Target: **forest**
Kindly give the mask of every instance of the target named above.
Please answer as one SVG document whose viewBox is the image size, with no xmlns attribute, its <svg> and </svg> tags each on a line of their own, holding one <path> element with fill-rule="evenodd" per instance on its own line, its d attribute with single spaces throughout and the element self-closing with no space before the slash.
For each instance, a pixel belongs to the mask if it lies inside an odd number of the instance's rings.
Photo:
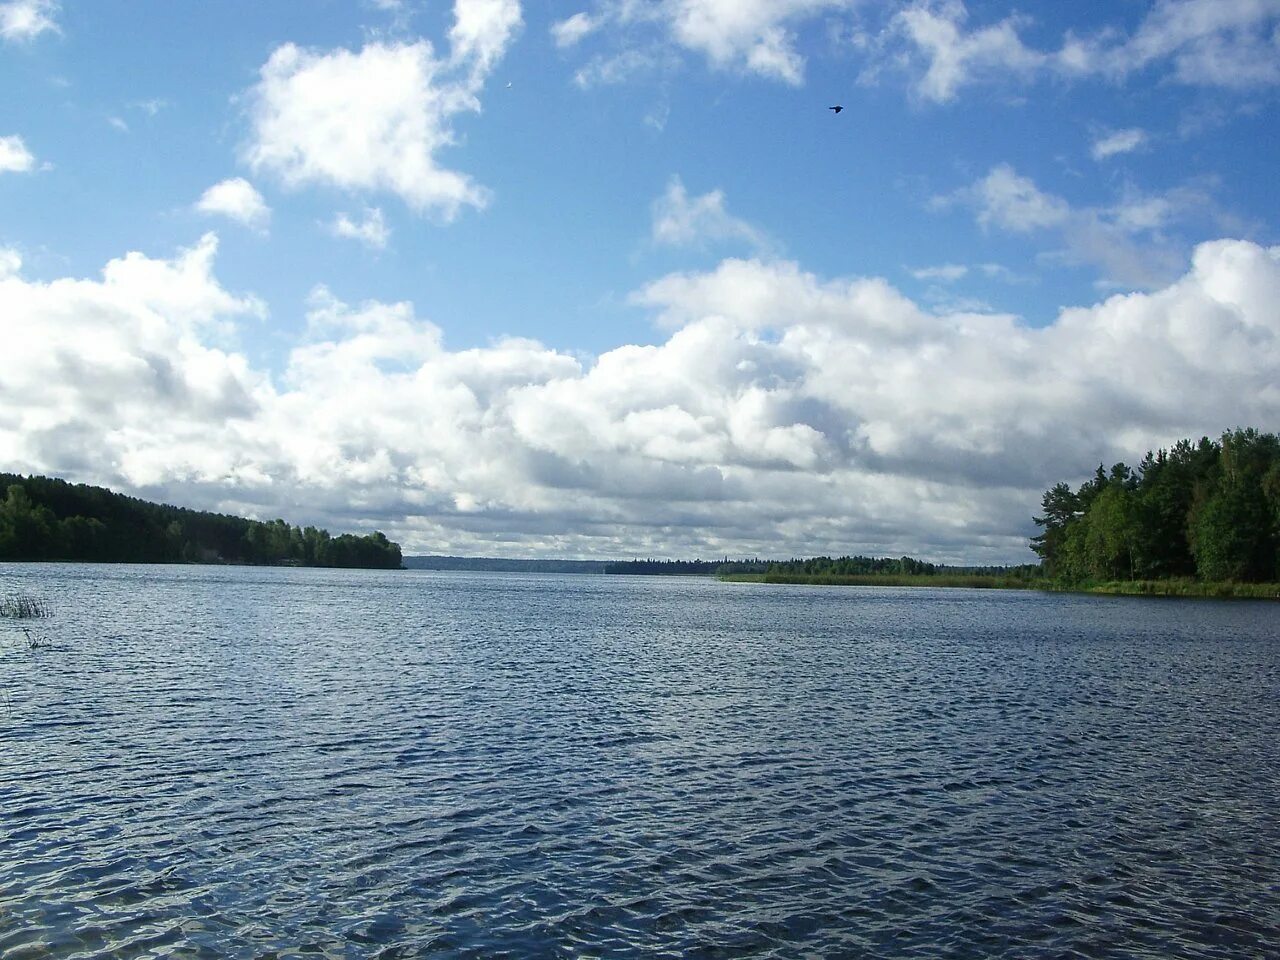
<svg viewBox="0 0 1280 960">
<path fill-rule="evenodd" d="M 812 558 L 773 562 L 768 565 L 768 572 L 815 576 L 833 576 L 838 577 L 876 575 L 930 576 L 939 573 L 942 568 L 935 564 L 909 557 L 893 558 L 883 558 L 863 556 L 844 556 L 837 558 L 822 556 Z"/>
<path fill-rule="evenodd" d="M 335 536 L 314 527 L 299 528 L 279 519 L 266 522 L 148 502 L 102 488 L 45 477 L 0 473 L 0 560 L 168 563 L 176 562 L 398 569 L 402 567 L 401 547 L 378 532 L 363 536 L 347 534 Z"/>
<path fill-rule="evenodd" d="M 1032 548 L 1040 557 L 1044 575 L 1068 585 L 1105 581 L 1151 581 L 1183 578 L 1209 582 L 1259 583 L 1280 581 L 1280 437 L 1251 428 L 1228 431 L 1219 440 L 1181 441 L 1171 448 L 1148 453 L 1135 469 L 1119 462 L 1106 471 L 1101 464 L 1092 477 L 1075 490 L 1060 482 L 1044 494 L 1041 515 L 1033 518 L 1043 531 L 1032 540 Z"/>
</svg>

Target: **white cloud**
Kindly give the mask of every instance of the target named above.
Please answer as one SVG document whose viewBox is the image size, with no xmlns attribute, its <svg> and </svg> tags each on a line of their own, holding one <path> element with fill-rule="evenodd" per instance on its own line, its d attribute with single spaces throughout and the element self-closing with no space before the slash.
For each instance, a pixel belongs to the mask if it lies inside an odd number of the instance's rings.
<svg viewBox="0 0 1280 960">
<path fill-rule="evenodd" d="M 965 265 L 949 264 L 914 269 L 909 272 L 915 279 L 929 281 L 954 282 L 966 276 L 969 272 L 969 268 Z"/>
<path fill-rule="evenodd" d="M 237 323 L 261 311 L 252 299 L 227 292 L 212 274 L 214 240 L 167 261 L 131 254 L 108 265 L 101 280 L 26 281 L 11 272 L 0 279 L 0 311 L 12 349 L 0 354 L 0 460 L 14 469 L 57 474 L 195 505 L 235 508 L 343 529 L 379 527 L 417 551 L 642 555 L 801 554 L 854 551 L 972 561 L 1028 559 L 1029 518 L 1046 486 L 1157 445 L 1239 424 L 1274 425 L 1280 413 L 1280 249 L 1229 240 L 1200 245 L 1187 273 L 1164 288 L 1065 311 L 1043 328 L 1001 314 L 933 313 L 876 278 L 819 278 L 792 263 L 729 259 L 710 272 L 665 276 L 637 294 L 673 331 L 655 346 L 622 345 L 588 361 L 519 338 L 457 351 L 407 303 L 343 304 L 322 287 L 311 298 L 306 332 L 275 379 L 229 347 Z"/>
<path fill-rule="evenodd" d="M 1092 144 L 1091 153 L 1094 159 L 1100 161 L 1118 155 L 1132 152 L 1143 146 L 1147 141 L 1148 137 L 1144 130 L 1137 128 L 1128 128 L 1111 132 L 1096 139 Z"/>
<path fill-rule="evenodd" d="M 559 46 L 571 46 L 608 25 L 617 28 L 627 46 L 618 54 L 601 58 L 596 62 L 605 64 L 619 57 L 640 56 L 648 62 L 659 62 L 663 56 L 644 44 L 669 45 L 704 56 L 714 68 L 744 71 L 798 86 L 803 80 L 805 61 L 797 49 L 795 29 L 827 14 L 849 10 L 857 0 L 659 0 L 650 4 L 628 0 L 598 0 L 595 14 L 581 12 L 552 26 L 553 36 Z M 602 70 L 598 67 L 576 78 L 580 85 Z"/>
<path fill-rule="evenodd" d="M 985 80 L 1100 77 L 1119 81 L 1145 69 L 1166 71 L 1178 82 L 1189 85 L 1239 89 L 1280 84 L 1280 0 L 1157 0 L 1130 36 L 1112 28 L 1084 38 L 1068 32 L 1057 47 L 1036 48 L 1024 43 L 1020 32 L 1032 22 L 1017 13 L 987 25 L 969 26 L 969 9 L 962 0 L 913 0 L 890 15 L 887 31 L 857 34 L 858 46 L 872 55 L 865 76 L 905 66 L 915 75 L 914 87 L 920 98 L 940 103 L 953 101 L 963 87 Z"/>
<path fill-rule="evenodd" d="M 1040 255 L 1044 261 L 1097 267 L 1102 273 L 1101 287 L 1152 288 L 1167 284 L 1185 263 L 1186 250 L 1168 228 L 1195 215 L 1214 212 L 1212 200 L 1200 190 L 1185 185 L 1154 196 L 1127 189 L 1110 205 L 1073 207 L 1063 198 L 1041 190 L 1031 178 L 1021 175 L 1008 164 L 998 164 L 983 178 L 951 195 L 934 197 L 930 205 L 941 210 L 958 203 L 971 206 L 981 227 L 1025 235 L 1042 234 L 1061 246 Z"/>
<path fill-rule="evenodd" d="M 1280 3 L 1275 0 L 1158 0 L 1129 41 L 1115 46 L 1097 45 L 1088 53 L 1099 69 L 1123 75 L 1166 60 L 1172 62 L 1175 77 L 1185 84 L 1239 88 L 1280 83 Z"/>
<path fill-rule="evenodd" d="M 583 89 L 626 82 L 638 75 L 652 72 L 670 66 L 671 61 L 659 53 L 647 50 L 627 49 L 615 55 L 594 57 L 574 73 L 574 84 Z"/>
<path fill-rule="evenodd" d="M 167 100 L 160 98 L 151 98 L 146 100 L 134 101 L 129 104 L 130 107 L 140 110 L 150 117 L 154 117 L 169 104 Z"/>
<path fill-rule="evenodd" d="M 551 34 L 557 47 L 564 48 L 574 46 L 585 37 L 600 27 L 600 22 L 585 12 L 578 12 L 564 20 L 554 23 L 551 28 Z"/>
<path fill-rule="evenodd" d="M 512 43 L 522 24 L 520 0 L 455 0 L 455 22 L 450 31 L 453 61 L 465 65 L 476 74 L 478 83 L 486 76 Z"/>
<path fill-rule="evenodd" d="M 419 211 L 436 209 L 449 220 L 464 206 L 484 207 L 487 194 L 466 175 L 438 167 L 434 154 L 454 141 L 446 122 L 451 115 L 476 105 L 466 90 L 436 86 L 440 65 L 427 42 L 410 44 L 370 44 L 359 53 L 341 50 L 326 54 L 305 51 L 289 43 L 275 51 L 262 69 L 252 108 L 254 135 L 243 156 L 255 171 L 277 174 L 291 188 L 318 183 L 349 190 L 390 191 Z"/>
<path fill-rule="evenodd" d="M 23 41 L 33 39 L 46 32 L 58 32 L 56 18 L 59 8 L 58 0 L 10 0 L 0 4 L 0 37 L 7 41 Z"/>
<path fill-rule="evenodd" d="M 22 257 L 16 249 L 0 247 L 0 280 L 17 275 L 22 267 Z"/>
<path fill-rule="evenodd" d="M 132 253 L 107 265 L 100 280 L 61 279 L 49 283 L 27 282 L 12 274 L 0 279 L 0 313 L 12 342 L 0 360 L 0 458 L 30 464 L 33 458 L 47 458 L 67 470 L 101 470 L 118 478 L 131 476 L 144 483 L 224 463 L 238 455 L 226 445 L 226 423 L 254 415 L 264 383 L 242 357 L 215 344 L 225 341 L 234 318 L 262 313 L 258 302 L 225 292 L 210 275 L 217 240 L 209 234 L 194 248 L 167 262 Z M 93 434 L 99 428 L 114 432 L 112 436 Z"/>
<path fill-rule="evenodd" d="M 917 83 L 917 92 L 925 99 L 941 102 L 952 101 L 960 88 L 989 73 L 1031 73 L 1044 64 L 1044 55 L 1026 47 L 1018 36 L 1021 18 L 1013 16 L 993 25 L 966 32 L 967 9 L 960 0 L 945 0 L 941 3 L 922 1 L 911 4 L 896 15 L 894 25 L 927 61 L 927 67 Z"/>
<path fill-rule="evenodd" d="M 970 189 L 978 208 L 977 220 L 984 227 L 994 226 L 1019 233 L 1060 225 L 1068 218 L 1070 207 L 1061 198 L 1042 192 L 1031 179 L 1020 175 L 1008 164 L 999 164 Z"/>
<path fill-rule="evenodd" d="M 225 216 L 241 224 L 257 230 L 265 230 L 270 220 L 271 212 L 264 199 L 254 186 L 242 178 L 232 178 L 220 182 L 208 188 L 194 206 L 197 211 L 205 214 Z"/>
<path fill-rule="evenodd" d="M 485 78 L 513 40 L 522 22 L 517 0 L 456 0 L 450 38 L 453 50 L 448 60 L 438 59 L 430 43 L 369 43 L 358 52 L 341 49 L 325 52 L 306 50 L 289 43 L 275 50 L 260 71 L 261 79 L 249 94 L 252 137 L 243 150 L 243 158 L 255 171 L 274 174 L 291 188 L 319 184 L 350 191 L 393 192 L 418 212 L 433 212 L 450 221 L 465 207 L 484 207 L 489 193 L 465 174 L 441 167 L 436 155 L 457 141 L 449 123 L 456 114 L 481 109 L 477 96 Z"/>
<path fill-rule="evenodd" d="M 36 159 L 27 147 L 22 137 L 18 135 L 0 136 L 0 173 L 9 172 L 30 172 L 36 168 Z"/>
<path fill-rule="evenodd" d="M 667 4 L 673 35 L 682 46 L 705 54 L 715 66 L 740 68 L 797 85 L 803 78 L 804 60 L 795 48 L 795 37 L 789 26 L 794 22 L 807 20 L 822 12 L 849 8 L 851 4 L 845 0 L 677 0 Z"/>
<path fill-rule="evenodd" d="M 666 192 L 652 204 L 652 239 L 655 243 L 672 246 L 700 247 L 727 242 L 743 242 L 759 250 L 768 247 L 768 241 L 763 232 L 745 221 L 733 216 L 728 212 L 723 191 L 715 190 L 698 197 L 690 198 L 681 179 L 677 175 L 669 181 Z"/>
<path fill-rule="evenodd" d="M 354 220 L 345 212 L 339 213 L 328 226 L 329 231 L 336 237 L 356 240 L 375 250 L 384 250 L 390 240 L 390 229 L 386 224 L 382 210 L 378 208 L 366 208 L 362 219 L 358 221 Z"/>
</svg>

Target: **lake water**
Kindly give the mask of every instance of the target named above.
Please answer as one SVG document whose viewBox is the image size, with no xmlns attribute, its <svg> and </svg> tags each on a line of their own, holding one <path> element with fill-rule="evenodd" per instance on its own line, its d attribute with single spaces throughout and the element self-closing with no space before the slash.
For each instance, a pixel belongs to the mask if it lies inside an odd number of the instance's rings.
<svg viewBox="0 0 1280 960">
<path fill-rule="evenodd" d="M 55 604 L 56 616 L 38 626 L 57 646 L 29 652 L 0 621 L 0 951 L 5 960 L 49 957 L 1277 957 L 1280 946 L 1280 607 L 1265 603 L 1094 598 L 1009 592 L 783 587 L 652 578 L 224 568 L 0 565 L 0 595 L 31 590 Z"/>
</svg>

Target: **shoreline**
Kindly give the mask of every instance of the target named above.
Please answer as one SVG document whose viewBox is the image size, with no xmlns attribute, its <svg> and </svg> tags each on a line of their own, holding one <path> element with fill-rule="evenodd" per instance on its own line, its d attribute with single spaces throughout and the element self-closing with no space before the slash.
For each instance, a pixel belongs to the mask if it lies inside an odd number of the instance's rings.
<svg viewBox="0 0 1280 960">
<path fill-rule="evenodd" d="M 771 574 L 729 574 L 718 576 L 718 580 L 728 583 L 754 583 L 788 585 L 913 587 L 944 589 L 955 588 L 1009 590 L 1036 590 L 1045 592 L 1086 594 L 1103 596 L 1180 597 L 1187 598 L 1280 600 L 1280 583 L 1202 582 L 1182 579 L 1170 580 L 1120 581 L 1069 586 L 1047 581 L 985 575 L 903 575 L 881 574 L 853 575 L 775 573 Z"/>
</svg>

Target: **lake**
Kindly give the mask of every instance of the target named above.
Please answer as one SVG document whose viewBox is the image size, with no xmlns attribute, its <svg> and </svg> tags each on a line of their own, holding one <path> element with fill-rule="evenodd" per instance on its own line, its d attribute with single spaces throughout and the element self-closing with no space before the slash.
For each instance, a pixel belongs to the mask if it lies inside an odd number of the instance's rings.
<svg viewBox="0 0 1280 960">
<path fill-rule="evenodd" d="M 11 622 L 0 621 L 0 957 L 133 957 L 1280 957 L 1280 607 L 1273 603 L 1105 598 L 1023 592 L 765 586 L 692 579 L 282 569 L 0 564 L 0 595 L 33 591 L 56 608 L 38 627 L 56 646 L 29 652 Z"/>
</svg>

